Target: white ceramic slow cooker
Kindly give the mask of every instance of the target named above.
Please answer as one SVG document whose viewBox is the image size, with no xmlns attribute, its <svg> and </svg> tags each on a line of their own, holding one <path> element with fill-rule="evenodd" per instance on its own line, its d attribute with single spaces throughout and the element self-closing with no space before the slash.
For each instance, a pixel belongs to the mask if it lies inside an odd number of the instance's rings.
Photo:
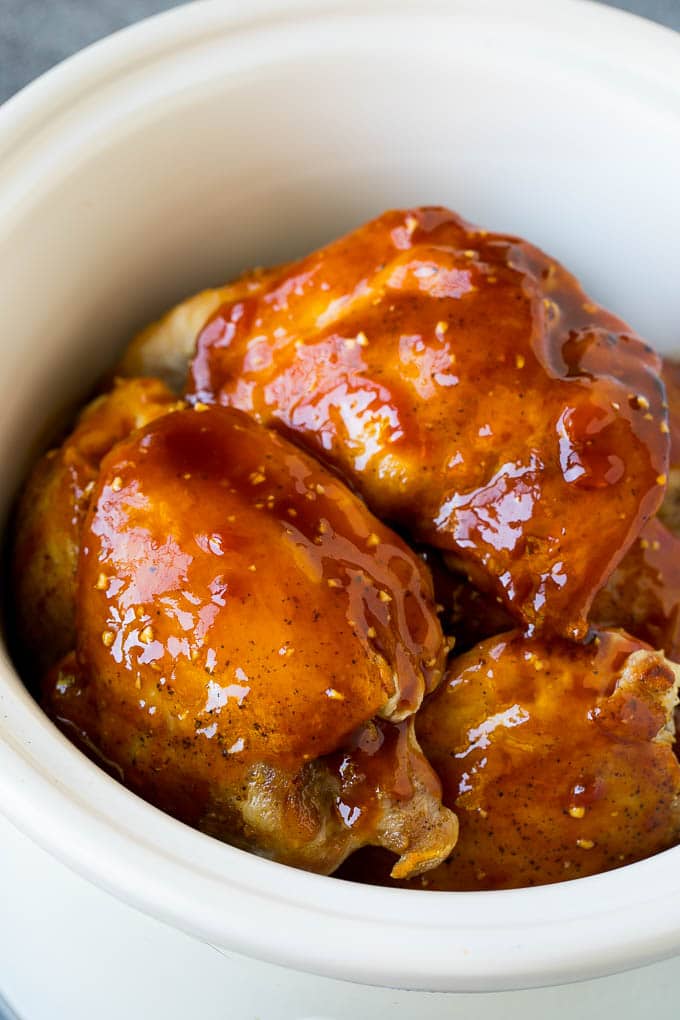
<svg viewBox="0 0 680 1020">
<path fill-rule="evenodd" d="M 258 0 L 244 7 L 207 0 L 162 15 L 97 44 L 40 79 L 0 110 L 0 461 L 3 470 L 2 513 L 6 515 L 23 472 L 58 412 L 82 397 L 136 328 L 191 290 L 222 282 L 245 268 L 299 255 L 390 206 L 443 203 L 489 228 L 519 233 L 546 248 L 580 276 L 590 294 L 625 318 L 662 351 L 680 349 L 680 36 L 635 18 L 580 0 L 420 0 L 278 4 Z M 542 888 L 490 893 L 431 893 L 365 887 L 287 869 L 222 844 L 175 821 L 134 796 L 89 762 L 59 734 L 26 692 L 5 651 L 0 652 L 0 810 L 17 828 L 78 873 L 141 911 L 214 946 L 299 970 L 360 983 L 435 991 L 488 991 L 551 984 L 612 973 L 680 953 L 680 848 L 608 874 Z"/>
</svg>

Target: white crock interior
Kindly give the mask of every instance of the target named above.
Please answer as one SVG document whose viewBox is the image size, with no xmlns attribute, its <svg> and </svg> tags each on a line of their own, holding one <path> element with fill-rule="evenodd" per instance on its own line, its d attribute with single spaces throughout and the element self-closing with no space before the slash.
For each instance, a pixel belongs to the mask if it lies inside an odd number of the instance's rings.
<svg viewBox="0 0 680 1020">
<path fill-rule="evenodd" d="M 86 51 L 32 86 L 0 111 L 0 449 L 3 516 L 47 421 L 85 393 L 133 330 L 173 301 L 202 286 L 223 281 L 249 265 L 273 262 L 301 253 L 390 206 L 443 202 L 488 227 L 519 232 L 547 248 L 580 275 L 593 296 L 609 305 L 663 350 L 680 344 L 680 198 L 680 41 L 669 32 L 578 0 L 481 0 L 415 3 L 298 4 L 287 12 L 261 1 L 240 15 L 225 3 L 200 2 L 140 25 Z M 4 652 L 0 654 L 0 807 L 17 825 L 78 871 L 131 903 L 216 945 L 331 976 L 408 988 L 486 990 L 557 982 L 633 966 L 680 950 L 680 849 L 604 876 L 541 889 L 489 894 L 433 894 L 366 888 L 292 871 L 229 848 L 186 828 L 137 799 L 89 763 L 57 733 L 24 690 Z"/>
</svg>

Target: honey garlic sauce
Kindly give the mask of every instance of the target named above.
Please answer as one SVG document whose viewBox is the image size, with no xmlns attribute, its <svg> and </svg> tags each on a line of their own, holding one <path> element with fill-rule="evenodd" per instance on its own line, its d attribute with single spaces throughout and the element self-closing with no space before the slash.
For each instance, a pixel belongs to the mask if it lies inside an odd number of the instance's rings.
<svg viewBox="0 0 680 1020">
<path fill-rule="evenodd" d="M 525 638 L 516 631 L 488 640 L 452 662 L 445 681 L 418 713 L 416 734 L 442 781 L 444 803 L 458 812 L 460 838 L 449 860 L 424 878 L 423 885 L 436 889 L 495 889 L 541 884 L 598 873 L 645 857 L 675 844 L 680 837 L 680 766 L 673 753 L 668 725 L 674 701 L 675 671 L 662 656 L 622 632 L 602 631 L 584 646 L 553 638 L 550 642 Z"/>
<path fill-rule="evenodd" d="M 167 415 L 119 444 L 104 461 L 84 532 L 78 604 L 79 663 L 96 690 L 103 753 L 119 761 L 140 741 L 158 746 L 163 769 L 169 764 L 173 743 L 196 758 L 189 771 L 211 783 L 225 763 L 272 762 L 291 768 L 340 748 L 355 730 L 376 715 L 401 720 L 413 712 L 442 675 L 444 648 L 426 569 L 397 536 L 372 516 L 343 483 L 303 452 L 234 409 L 202 408 Z"/>
<path fill-rule="evenodd" d="M 542 252 L 521 240 L 479 230 L 443 208 L 390 212 L 286 269 L 260 295 L 223 306 L 200 332 L 190 380 L 191 399 L 231 405 L 296 436 L 348 478 L 379 516 L 402 524 L 415 539 L 451 552 L 477 586 L 498 594 L 527 631 L 543 628 L 582 640 L 591 599 L 662 500 L 668 466 L 668 429 L 659 360 L 621 321 L 589 301 L 574 278 Z"/>
</svg>

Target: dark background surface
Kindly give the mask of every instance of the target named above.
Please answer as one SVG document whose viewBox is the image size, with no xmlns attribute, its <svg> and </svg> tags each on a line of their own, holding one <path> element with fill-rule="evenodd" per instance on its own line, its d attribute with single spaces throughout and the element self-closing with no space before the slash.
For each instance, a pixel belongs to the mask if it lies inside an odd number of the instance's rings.
<svg viewBox="0 0 680 1020">
<path fill-rule="evenodd" d="M 66 57 L 103 36 L 143 18 L 178 5 L 183 0 L 0 0 L 0 104 L 33 79 Z M 639 14 L 680 31 L 680 0 L 602 0 L 610 5 Z M 14 1016 L 0 995 L 0 1020 L 11 1020 Z M 2 967 L 0 960 L 0 988 Z"/>
<path fill-rule="evenodd" d="M 124 26 L 148 16 L 178 5 L 182 0 L 0 0 L 0 103 L 34 78 L 66 57 L 94 41 Z M 680 0 L 603 0 L 610 5 L 634 12 L 680 30 Z M 553 0 L 543 0 L 547 5 Z M 248 0 L 239 0 L 246 5 Z"/>
</svg>

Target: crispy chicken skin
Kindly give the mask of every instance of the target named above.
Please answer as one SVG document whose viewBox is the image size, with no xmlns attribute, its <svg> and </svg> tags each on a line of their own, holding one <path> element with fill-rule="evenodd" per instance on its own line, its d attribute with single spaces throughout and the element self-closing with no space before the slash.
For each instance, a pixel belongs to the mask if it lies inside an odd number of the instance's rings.
<svg viewBox="0 0 680 1020">
<path fill-rule="evenodd" d="M 280 861 L 329 873 L 356 847 L 373 842 L 399 855 L 394 875 L 414 875 L 446 858 L 456 840 L 457 819 L 441 805 L 439 783 L 415 740 L 412 715 L 441 678 L 446 650 L 433 604 L 431 582 L 423 563 L 336 478 L 303 452 L 235 410 L 217 407 L 170 413 L 117 444 L 103 461 L 82 535 L 77 610 L 77 652 L 52 671 L 45 685 L 44 701 L 52 717 L 84 736 L 122 775 L 127 785 L 160 807 L 207 832 Z"/>
<path fill-rule="evenodd" d="M 17 508 L 13 556 L 14 601 L 20 642 L 30 654 L 29 667 L 34 677 L 39 677 L 45 668 L 57 662 L 75 644 L 75 596 L 80 527 L 85 516 L 101 459 L 115 443 L 135 429 L 178 406 L 176 398 L 158 379 L 146 378 L 116 382 L 111 392 L 92 401 L 82 413 L 75 428 L 59 448 L 50 451 L 36 464 L 24 489 Z"/>
<path fill-rule="evenodd" d="M 468 573 L 476 586 L 500 595 L 522 626 L 584 639 L 591 600 L 662 500 L 667 472 L 669 441 L 659 359 L 620 320 L 589 301 L 574 278 L 541 251 L 523 241 L 477 229 L 442 208 L 390 212 L 278 273 L 260 293 L 224 304 L 200 332 L 189 384 L 193 399 L 233 406 L 296 437 L 350 479 L 379 517 L 396 522 L 415 539 L 449 553 L 452 565 Z"/>
<path fill-rule="evenodd" d="M 490 639 L 451 662 L 444 682 L 418 713 L 417 731 L 422 747 L 443 781 L 444 802 L 459 814 L 460 838 L 449 860 L 411 885 L 436 890 L 489 890 L 545 884 L 596 874 L 649 856 L 674 845 L 680 837 L 680 765 L 672 750 L 673 716 L 679 668 L 624 632 L 602 631 L 586 645 L 527 638 L 515 631 Z M 348 861 L 341 875 L 355 880 L 390 883 L 382 856 L 368 851 Z"/>
</svg>

